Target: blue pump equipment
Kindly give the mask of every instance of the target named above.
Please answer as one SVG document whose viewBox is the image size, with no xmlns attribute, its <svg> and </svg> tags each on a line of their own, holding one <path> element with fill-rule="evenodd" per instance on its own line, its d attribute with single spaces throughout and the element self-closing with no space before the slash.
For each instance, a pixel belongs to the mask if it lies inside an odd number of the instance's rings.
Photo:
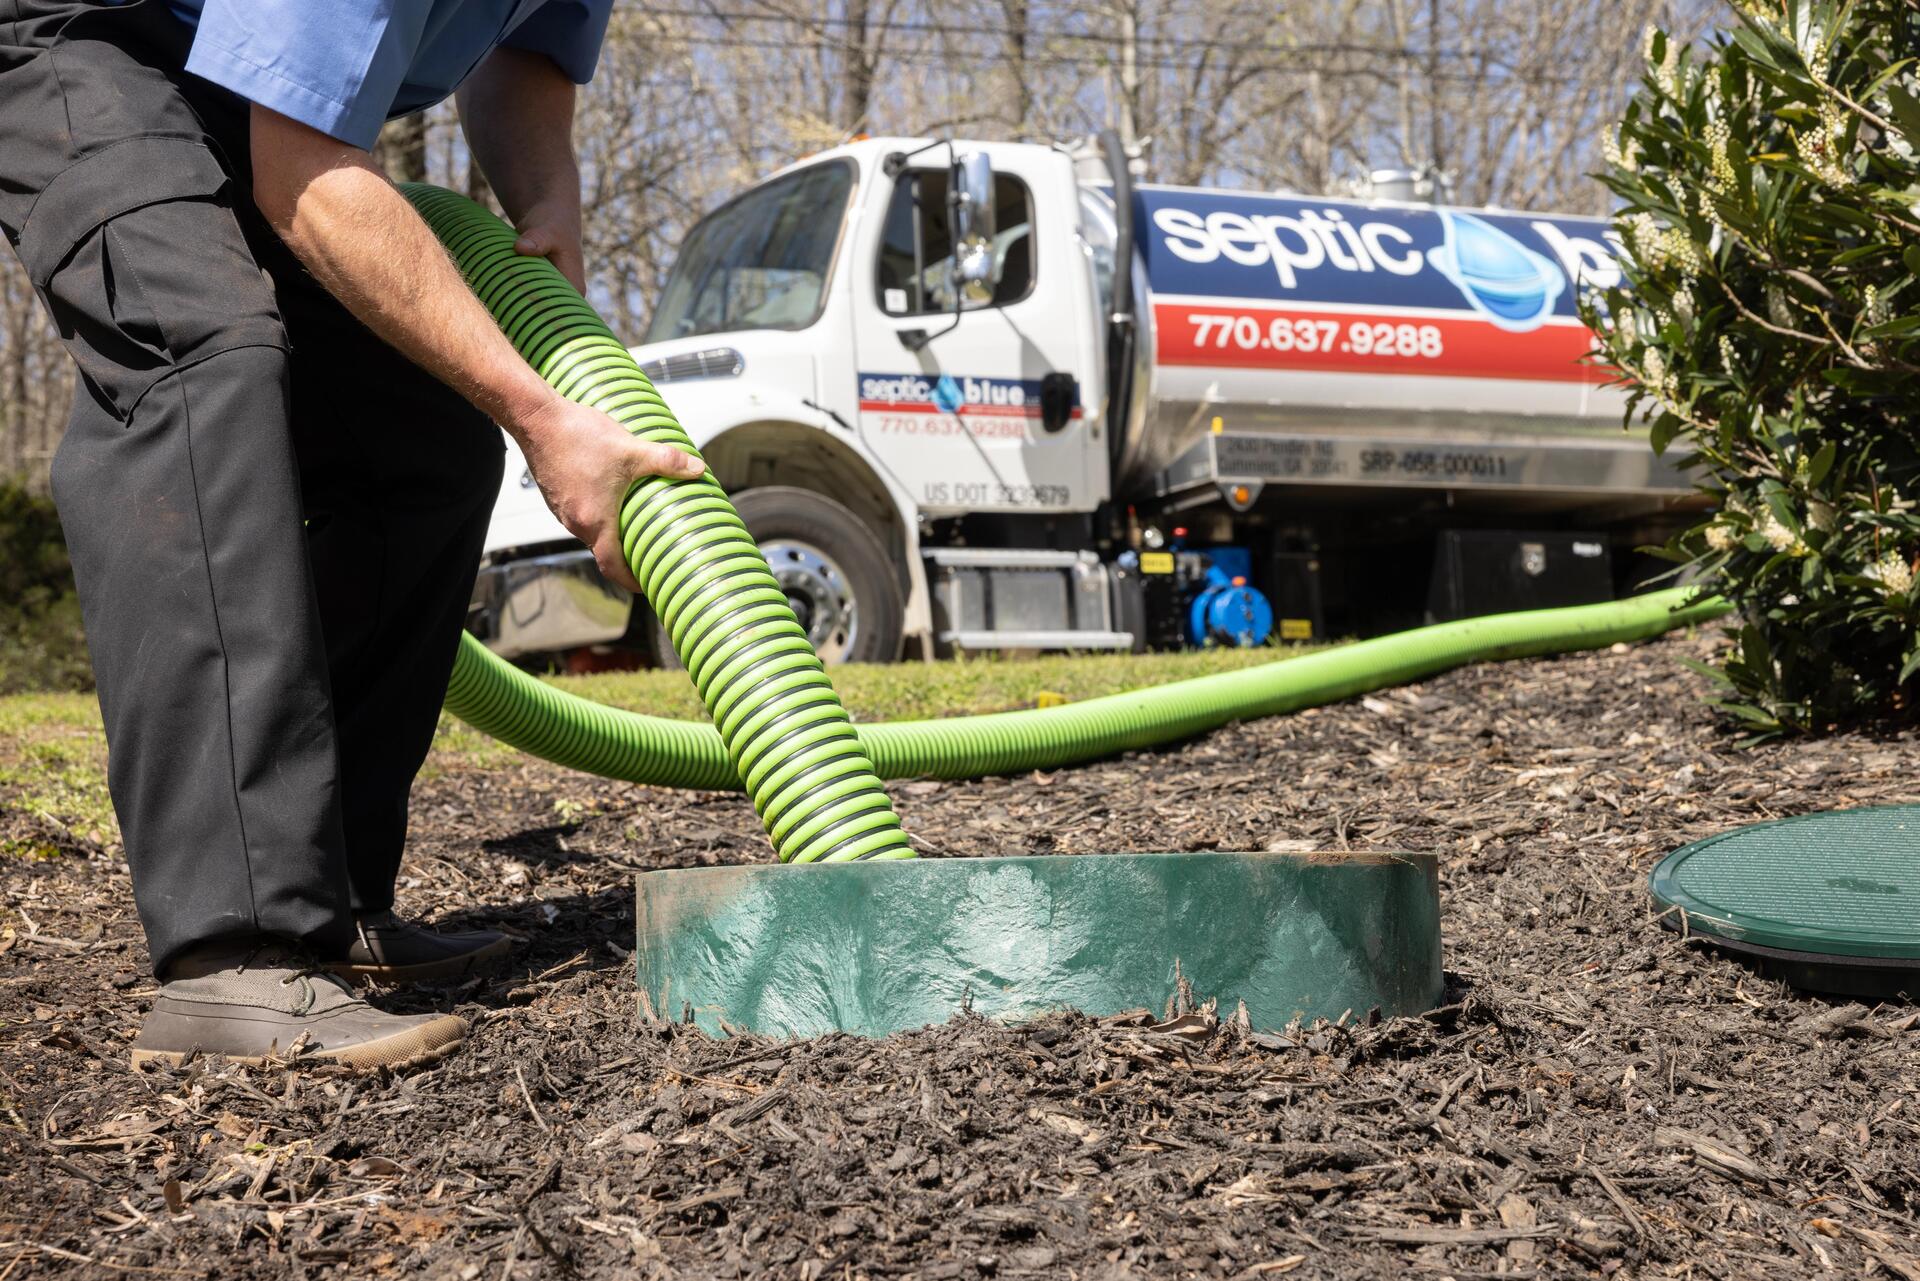
<svg viewBox="0 0 1920 1281">
<path fill-rule="evenodd" d="M 1274 618 L 1271 604 L 1263 593 L 1250 585 L 1251 552 L 1241 547 L 1215 547 L 1204 550 L 1207 561 L 1204 584 L 1189 603 L 1187 623 L 1188 641 L 1197 646 L 1254 647 L 1266 643 L 1272 632 Z"/>
</svg>

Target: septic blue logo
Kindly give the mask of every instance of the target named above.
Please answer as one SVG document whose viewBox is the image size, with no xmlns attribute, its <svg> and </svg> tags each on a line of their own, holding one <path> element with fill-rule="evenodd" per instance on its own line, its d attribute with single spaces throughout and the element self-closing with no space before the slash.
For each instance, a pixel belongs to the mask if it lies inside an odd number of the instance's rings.
<svg viewBox="0 0 1920 1281">
<path fill-rule="evenodd" d="M 935 387 L 932 398 L 933 402 L 942 412 L 951 414 L 956 412 L 966 401 L 965 395 L 956 379 L 950 374 L 942 374 Z"/>
<path fill-rule="evenodd" d="M 1565 283 L 1560 267 L 1497 227 L 1471 214 L 1442 209 L 1439 214 L 1446 236 L 1443 244 L 1427 252 L 1428 263 L 1454 284 L 1482 317 L 1499 327 L 1517 333 L 1538 328 L 1551 313 Z"/>
</svg>

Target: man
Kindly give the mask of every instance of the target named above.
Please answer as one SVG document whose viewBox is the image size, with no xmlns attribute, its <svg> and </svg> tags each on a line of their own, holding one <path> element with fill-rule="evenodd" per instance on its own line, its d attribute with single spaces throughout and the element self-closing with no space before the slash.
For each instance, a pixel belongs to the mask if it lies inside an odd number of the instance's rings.
<svg viewBox="0 0 1920 1281">
<path fill-rule="evenodd" d="M 496 421 L 517 439 L 550 506 L 615 581 L 634 586 L 618 552 L 617 501 L 636 475 L 698 476 L 690 455 L 635 440 L 609 418 L 556 396 L 511 349 L 423 223 L 368 156 L 382 120 L 457 94 L 467 144 L 521 235 L 520 252 L 545 256 L 581 285 L 579 178 L 569 139 L 576 84 L 590 77 L 612 0 L 0 0 L 0 220 L 84 375 L 52 479 L 74 562 L 110 749 L 110 782 L 161 992 L 134 1046 L 134 1059 L 177 1062 L 197 1052 L 255 1061 L 296 1047 L 354 1067 L 397 1066 L 440 1058 L 466 1029 L 454 1016 L 395 1017 L 357 999 L 338 974 L 393 981 L 450 977 L 501 955 L 508 941 L 494 933 L 432 934 L 391 913 L 410 785 L 430 742 L 502 465 Z"/>
</svg>

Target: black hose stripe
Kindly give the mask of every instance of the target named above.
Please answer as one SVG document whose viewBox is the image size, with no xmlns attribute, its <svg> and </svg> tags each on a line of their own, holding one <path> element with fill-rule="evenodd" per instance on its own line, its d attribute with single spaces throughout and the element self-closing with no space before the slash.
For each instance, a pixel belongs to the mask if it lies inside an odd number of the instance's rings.
<svg viewBox="0 0 1920 1281">
<path fill-rule="evenodd" d="M 833 862 L 835 853 L 853 846 L 871 837 L 878 828 L 885 825 L 875 825 L 848 834 L 824 849 L 819 848 L 820 840 L 847 824 L 843 821 L 807 842 L 808 853 L 807 862 Z M 883 796 L 875 805 L 876 810 L 882 804 L 890 806 L 891 802 Z M 849 816 L 849 820 L 861 817 L 873 811 L 869 810 L 857 815 Z M 892 826 L 899 827 L 899 821 L 897 817 L 892 817 Z M 865 857 L 874 857 L 871 853 Z"/>
<path fill-rule="evenodd" d="M 771 829 L 789 810 L 809 799 L 839 785 L 853 769 L 865 770 L 872 769 L 864 754 L 856 750 L 849 750 L 824 760 L 811 763 L 807 772 L 809 779 L 813 780 L 805 790 L 787 796 L 777 804 L 769 807 L 761 816 Z M 844 763 L 852 767 L 847 771 L 822 777 L 831 767 Z"/>
</svg>

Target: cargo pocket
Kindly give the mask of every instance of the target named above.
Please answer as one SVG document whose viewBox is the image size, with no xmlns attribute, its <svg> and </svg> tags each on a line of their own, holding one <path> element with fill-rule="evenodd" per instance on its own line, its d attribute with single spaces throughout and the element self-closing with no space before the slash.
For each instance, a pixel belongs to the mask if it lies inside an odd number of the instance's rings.
<svg viewBox="0 0 1920 1281">
<path fill-rule="evenodd" d="M 141 137 L 91 153 L 60 174 L 37 200 L 20 234 L 19 255 L 48 304 L 57 328 L 97 398 L 124 421 L 155 382 L 174 370 L 237 346 L 287 345 L 272 291 L 245 241 L 231 206 L 230 180 L 204 140 Z"/>
</svg>

